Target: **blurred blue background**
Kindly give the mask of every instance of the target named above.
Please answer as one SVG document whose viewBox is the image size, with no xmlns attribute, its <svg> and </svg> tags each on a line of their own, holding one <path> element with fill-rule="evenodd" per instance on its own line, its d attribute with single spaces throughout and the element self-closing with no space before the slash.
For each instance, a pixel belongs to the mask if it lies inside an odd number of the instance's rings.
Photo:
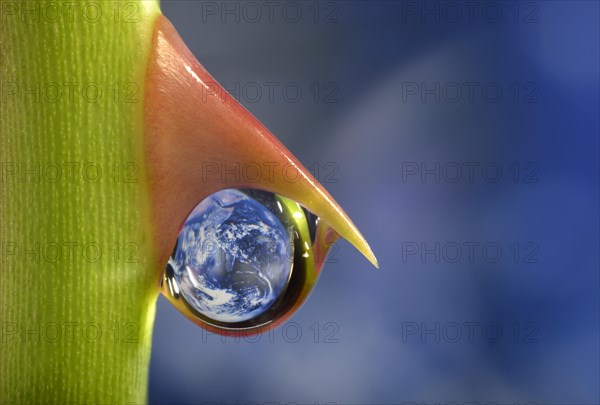
<svg viewBox="0 0 600 405">
<path fill-rule="evenodd" d="M 391 403 L 478 403 L 599 404 L 599 371 L 599 3 L 595 1 L 492 2 L 378 1 L 215 2 L 163 0 L 162 8 L 201 63 L 311 169 L 358 225 L 378 257 L 381 269 L 376 271 L 345 240 L 333 251 L 316 288 L 302 309 L 283 327 L 249 341 L 211 335 L 186 320 L 162 296 L 158 304 L 151 363 L 149 400 L 154 404 L 240 403 L 378 404 Z"/>
</svg>

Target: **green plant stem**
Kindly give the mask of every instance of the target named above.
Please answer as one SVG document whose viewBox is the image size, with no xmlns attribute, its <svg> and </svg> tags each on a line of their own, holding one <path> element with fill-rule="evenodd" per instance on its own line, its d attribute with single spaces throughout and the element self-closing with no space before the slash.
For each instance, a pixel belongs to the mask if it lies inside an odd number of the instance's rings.
<svg viewBox="0 0 600 405">
<path fill-rule="evenodd" d="M 11 10 L 3 6 L 0 37 L 0 160 L 2 167 L 0 187 L 0 403 L 142 403 L 146 401 L 151 338 L 157 292 L 157 274 L 150 234 L 148 190 L 143 157 L 143 117 L 144 85 L 155 20 L 160 11 L 156 0 L 70 2 L 53 0 L 54 6 L 44 1 L 13 2 Z M 57 19 L 56 6 L 62 13 Z"/>
</svg>

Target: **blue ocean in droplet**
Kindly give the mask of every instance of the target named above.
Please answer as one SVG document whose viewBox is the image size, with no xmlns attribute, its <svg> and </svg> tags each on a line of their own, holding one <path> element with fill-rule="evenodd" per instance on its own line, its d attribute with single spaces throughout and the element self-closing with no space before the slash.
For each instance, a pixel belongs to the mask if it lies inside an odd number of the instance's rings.
<svg viewBox="0 0 600 405">
<path fill-rule="evenodd" d="M 262 204 L 240 190 L 228 189 L 213 194 L 204 200 L 192 211 L 179 235 L 177 247 L 169 262 L 173 268 L 178 286 L 187 302 L 203 315 L 217 321 L 229 323 L 246 321 L 255 318 L 265 312 L 285 291 L 291 274 L 293 261 L 293 249 L 290 244 L 291 236 L 276 215 Z"/>
</svg>

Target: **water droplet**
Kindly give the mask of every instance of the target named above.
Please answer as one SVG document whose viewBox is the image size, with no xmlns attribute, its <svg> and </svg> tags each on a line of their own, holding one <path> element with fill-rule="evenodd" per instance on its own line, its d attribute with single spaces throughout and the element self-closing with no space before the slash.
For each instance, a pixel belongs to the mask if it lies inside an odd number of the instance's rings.
<svg viewBox="0 0 600 405">
<path fill-rule="evenodd" d="M 223 333 L 234 330 L 243 330 L 248 334 L 260 332 L 257 328 L 288 316 L 302 304 L 315 284 L 329 247 L 337 237 L 322 221 L 293 201 L 272 193 L 256 190 L 227 189 L 212 194 L 197 205 L 187 218 L 180 232 L 175 248 L 166 268 L 163 280 L 163 294 L 189 318 L 201 325 Z"/>
<path fill-rule="evenodd" d="M 186 301 L 201 314 L 214 321 L 225 323 L 237 323 L 256 318 L 268 310 L 285 291 L 291 275 L 293 259 L 292 229 L 286 229 L 275 213 L 268 208 L 277 203 L 273 194 L 265 193 L 251 195 L 240 190 L 228 189 L 213 194 L 201 202 L 188 217 L 180 233 L 175 251 L 169 262 L 174 271 L 174 278 Z"/>
</svg>

